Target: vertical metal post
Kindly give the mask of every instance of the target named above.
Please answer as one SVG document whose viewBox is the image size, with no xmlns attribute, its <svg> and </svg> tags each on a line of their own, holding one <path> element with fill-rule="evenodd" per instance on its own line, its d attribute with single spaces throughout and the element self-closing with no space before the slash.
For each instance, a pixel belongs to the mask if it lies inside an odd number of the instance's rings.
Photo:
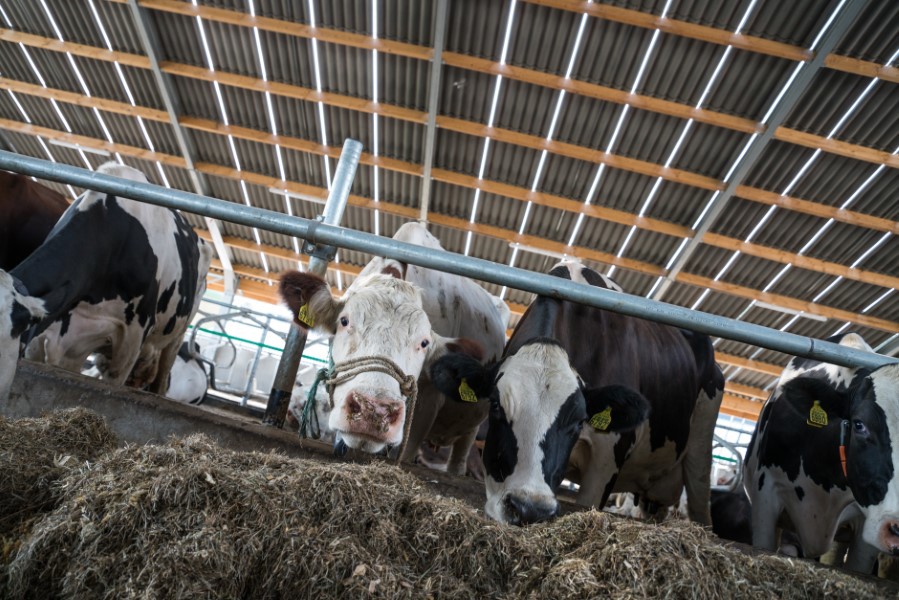
<svg viewBox="0 0 899 600">
<path fill-rule="evenodd" d="M 247 382 L 243 398 L 241 402 L 241 406 L 246 406 L 249 398 L 254 388 L 254 379 L 258 369 L 259 360 L 260 360 L 262 352 L 270 327 L 271 317 L 267 317 L 263 330 L 259 345 L 255 353 L 254 358 Z"/>
<path fill-rule="evenodd" d="M 294 324 L 289 331 L 263 419 L 264 424 L 279 427 L 283 426 L 302 354 L 306 343 L 307 333 Z M 362 143 L 348 138 L 344 143 L 324 212 L 318 220 L 328 225 L 339 225 L 345 209 L 362 151 Z M 304 252 L 310 255 L 309 272 L 324 278 L 330 261 L 337 250 L 332 246 L 319 246 L 306 242 L 304 246 Z"/>
</svg>

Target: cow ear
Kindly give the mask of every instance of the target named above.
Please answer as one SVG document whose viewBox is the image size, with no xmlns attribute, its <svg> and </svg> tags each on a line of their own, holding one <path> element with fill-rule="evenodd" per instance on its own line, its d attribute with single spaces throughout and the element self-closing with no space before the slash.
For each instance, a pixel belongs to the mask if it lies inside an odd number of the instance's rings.
<svg viewBox="0 0 899 600">
<path fill-rule="evenodd" d="M 460 352 L 449 352 L 432 363 L 429 370 L 430 380 L 439 391 L 454 400 L 465 402 L 475 402 L 480 398 L 485 398 L 490 396 L 493 386 L 491 371 L 478 360 L 471 356 Z"/>
<path fill-rule="evenodd" d="M 781 397 L 785 399 L 800 412 L 810 411 L 816 402 L 832 418 L 849 419 L 849 393 L 836 390 L 828 381 L 813 377 L 797 377 L 787 382 L 781 389 Z"/>
<path fill-rule="evenodd" d="M 302 273 L 298 271 L 289 271 L 282 274 L 279 287 L 279 293 L 293 314 L 295 323 L 301 327 L 308 329 L 313 328 L 330 333 L 334 333 L 336 329 L 336 319 L 343 305 L 332 297 L 328 284 L 318 276 L 308 273 Z"/>
<path fill-rule="evenodd" d="M 611 385 L 603 387 L 590 389 L 584 391 L 588 424 L 598 431 L 603 432 L 622 432 L 634 429 L 648 419 L 650 410 L 650 405 L 644 396 L 632 388 L 621 385 Z"/>
</svg>

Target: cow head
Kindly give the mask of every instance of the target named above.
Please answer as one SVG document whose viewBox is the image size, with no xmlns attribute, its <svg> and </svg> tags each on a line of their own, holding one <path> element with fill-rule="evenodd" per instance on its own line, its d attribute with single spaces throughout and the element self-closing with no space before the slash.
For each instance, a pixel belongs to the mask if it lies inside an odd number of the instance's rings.
<svg viewBox="0 0 899 600">
<path fill-rule="evenodd" d="M 884 552 L 899 556 L 899 480 L 896 470 L 899 465 L 899 364 L 889 364 L 867 373 L 861 371 L 849 389 L 834 388 L 832 384 L 817 378 L 799 377 L 785 384 L 783 390 L 793 406 L 806 410 L 817 400 L 830 417 L 842 419 L 846 452 L 846 481 L 865 518 L 862 535 L 866 542 Z M 837 462 L 839 455 L 835 449 L 826 450 Z"/>
<path fill-rule="evenodd" d="M 482 352 L 476 342 L 443 338 L 432 331 L 428 317 L 423 309 L 419 289 L 404 280 L 381 273 L 359 277 L 341 298 L 335 299 L 326 283 L 316 275 L 291 271 L 281 276 L 280 293 L 295 316 L 295 322 L 302 327 L 311 327 L 332 334 L 332 357 L 341 381 L 335 385 L 332 396 L 333 406 L 328 421 L 328 428 L 338 434 L 346 446 L 372 453 L 401 443 L 406 419 L 408 389 L 405 394 L 400 379 L 412 377 L 412 382 L 418 378 L 424 365 L 450 350 L 466 353 L 479 359 Z M 360 365 L 355 371 L 342 371 L 344 365 L 351 365 L 366 357 L 376 357 L 376 367 Z M 394 364 L 383 370 L 383 358 Z"/>
<path fill-rule="evenodd" d="M 0 400 L 6 400 L 14 377 L 20 349 L 20 338 L 27 329 L 41 320 L 46 314 L 43 300 L 29 296 L 20 282 L 7 272 L 0 270 Z"/>
<path fill-rule="evenodd" d="M 448 397 L 463 400 L 469 389 L 479 397 L 490 398 L 488 429 L 483 452 L 487 498 L 485 513 L 497 521 L 521 525 L 550 519 L 558 514 L 559 506 L 554 494 L 563 477 L 571 451 L 587 420 L 608 433 L 633 429 L 648 418 L 649 404 L 637 391 L 618 385 L 586 390 L 583 382 L 570 364 L 566 351 L 555 340 L 539 339 L 525 345 L 495 365 L 486 367 L 467 357 L 451 354 L 441 358 L 431 368 L 431 381 Z"/>
</svg>

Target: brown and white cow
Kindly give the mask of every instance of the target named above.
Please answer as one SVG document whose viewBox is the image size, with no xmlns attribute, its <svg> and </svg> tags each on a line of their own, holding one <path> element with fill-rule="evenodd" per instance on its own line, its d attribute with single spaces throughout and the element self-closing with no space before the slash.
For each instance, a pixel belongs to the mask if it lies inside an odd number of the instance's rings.
<svg viewBox="0 0 899 600">
<path fill-rule="evenodd" d="M 26 357 L 78 372 L 89 354 L 97 351 L 107 358 L 104 375 L 114 383 L 127 383 L 162 394 L 189 322 L 199 306 L 212 253 L 211 248 L 199 239 L 185 219 L 176 211 L 88 190 L 68 208 L 42 245 L 10 272 L 0 271 L 0 399 L 6 399 L 15 371 L 21 335 L 31 340 L 26 349 Z M 97 172 L 143 182 L 148 179 L 134 168 L 107 162 Z"/>
<path fill-rule="evenodd" d="M 395 260 L 375 257 L 342 296 L 336 300 L 325 282 L 312 274 L 286 272 L 281 279 L 281 294 L 295 316 L 298 325 L 314 327 L 333 335 L 332 354 L 341 381 L 334 386 L 328 426 L 346 446 L 372 453 L 401 444 L 407 419 L 408 381 L 417 381 L 417 399 L 402 460 L 412 460 L 425 438 L 439 446 L 453 446 L 447 470 L 455 474 L 464 473 L 467 455 L 489 407 L 485 400 L 467 403 L 447 402 L 425 377 L 419 378 L 428 365 L 447 351 L 460 352 L 478 361 L 499 359 L 505 339 L 503 317 L 492 296 L 470 279 L 401 263 Z M 394 234 L 395 240 L 441 250 L 438 240 L 420 223 L 407 223 Z M 360 366 L 357 374 L 347 371 L 355 361 L 373 355 L 375 362 Z"/>
<path fill-rule="evenodd" d="M 487 368 L 453 354 L 440 359 L 431 370 L 432 379 L 449 395 L 464 382 L 480 396 L 490 397 L 489 427 L 484 449 L 487 494 L 486 513 L 498 521 L 521 524 L 546 520 L 558 514 L 559 505 L 554 493 L 564 476 L 580 484 L 579 503 L 601 508 L 612 491 L 636 493 L 648 501 L 665 506 L 676 505 L 686 485 L 690 519 L 710 525 L 709 506 L 711 440 L 723 390 L 723 377 L 714 362 L 713 350 L 708 337 L 649 321 L 539 295 L 524 314 L 510 339 L 502 361 Z M 620 291 L 615 283 L 578 263 L 564 262 L 550 270 L 551 275 Z"/>
<path fill-rule="evenodd" d="M 0 170 L 0 269 L 8 271 L 15 267 L 40 246 L 69 205 L 64 196 L 51 189 L 37 183 L 25 176 Z"/>
</svg>

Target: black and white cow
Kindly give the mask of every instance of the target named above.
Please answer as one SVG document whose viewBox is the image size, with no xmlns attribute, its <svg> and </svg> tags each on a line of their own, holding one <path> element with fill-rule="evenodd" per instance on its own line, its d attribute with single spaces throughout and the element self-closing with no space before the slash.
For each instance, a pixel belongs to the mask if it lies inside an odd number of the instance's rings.
<svg viewBox="0 0 899 600">
<path fill-rule="evenodd" d="M 26 349 L 26 357 L 79 372 L 89 354 L 96 352 L 106 357 L 104 376 L 116 383 L 126 383 L 158 393 L 165 392 L 169 374 L 188 324 L 198 308 L 211 258 L 211 248 L 199 239 L 185 219 L 176 211 L 88 190 L 68 208 L 43 244 L 9 273 L 0 272 L 0 398 L 6 398 L 15 372 L 21 336 L 31 340 Z M 146 177 L 134 168 L 107 162 L 97 172 L 146 183 Z"/>
<path fill-rule="evenodd" d="M 471 356 L 476 362 L 500 357 L 505 339 L 503 316 L 494 298 L 478 284 L 466 278 L 409 265 L 391 259 L 373 258 L 341 298 L 334 299 L 326 282 L 311 274 L 287 272 L 281 278 L 281 293 L 300 326 L 312 326 L 333 335 L 332 354 L 341 381 L 334 387 L 327 427 L 348 447 L 374 453 L 399 444 L 403 439 L 410 382 L 417 382 L 417 399 L 402 460 L 413 460 L 421 443 L 426 439 L 440 446 L 453 446 L 447 471 L 462 474 L 479 426 L 486 416 L 488 405 L 484 400 L 467 403 L 447 402 L 425 377 L 419 378 L 423 368 L 448 350 Z M 440 242 L 419 223 L 406 223 L 393 235 L 396 240 L 440 250 Z M 369 355 L 376 358 L 365 365 L 356 362 Z"/>
<path fill-rule="evenodd" d="M 206 370 L 206 366 L 200 358 L 200 346 L 194 341 L 192 350 L 189 341 L 184 341 L 181 345 L 170 373 L 170 380 L 165 396 L 178 401 L 196 405 L 202 403 L 208 389 L 210 378 Z"/>
<path fill-rule="evenodd" d="M 487 476 L 486 514 L 496 520 L 518 524 L 549 519 L 559 511 L 554 493 L 563 476 L 580 483 L 579 503 L 601 508 L 612 491 L 630 491 L 666 507 L 676 504 L 686 483 L 691 518 L 709 525 L 709 475 L 711 464 L 711 439 L 723 389 L 723 378 L 715 363 L 709 338 L 640 319 L 538 295 L 520 321 L 508 343 L 503 360 L 487 369 L 463 357 L 449 355 L 432 367 L 432 377 L 447 394 L 464 384 L 491 401 L 489 428 L 483 453 Z M 549 274 L 601 287 L 621 290 L 613 282 L 580 264 L 564 262 L 551 270 Z"/>
<path fill-rule="evenodd" d="M 872 371 L 838 366 L 795 357 L 787 366 L 762 411 L 746 454 L 744 486 L 752 503 L 753 545 L 773 551 L 776 547 L 778 526 L 796 530 L 806 556 L 817 557 L 827 552 L 838 527 L 846 525 L 854 532 L 845 566 L 856 571 L 870 573 L 879 551 L 899 555 L 899 481 L 895 473 L 899 456 L 899 364 L 888 365 Z M 871 351 L 859 334 L 847 333 L 829 340 L 846 346 Z M 845 453 L 845 470 L 840 453 Z"/>
</svg>

